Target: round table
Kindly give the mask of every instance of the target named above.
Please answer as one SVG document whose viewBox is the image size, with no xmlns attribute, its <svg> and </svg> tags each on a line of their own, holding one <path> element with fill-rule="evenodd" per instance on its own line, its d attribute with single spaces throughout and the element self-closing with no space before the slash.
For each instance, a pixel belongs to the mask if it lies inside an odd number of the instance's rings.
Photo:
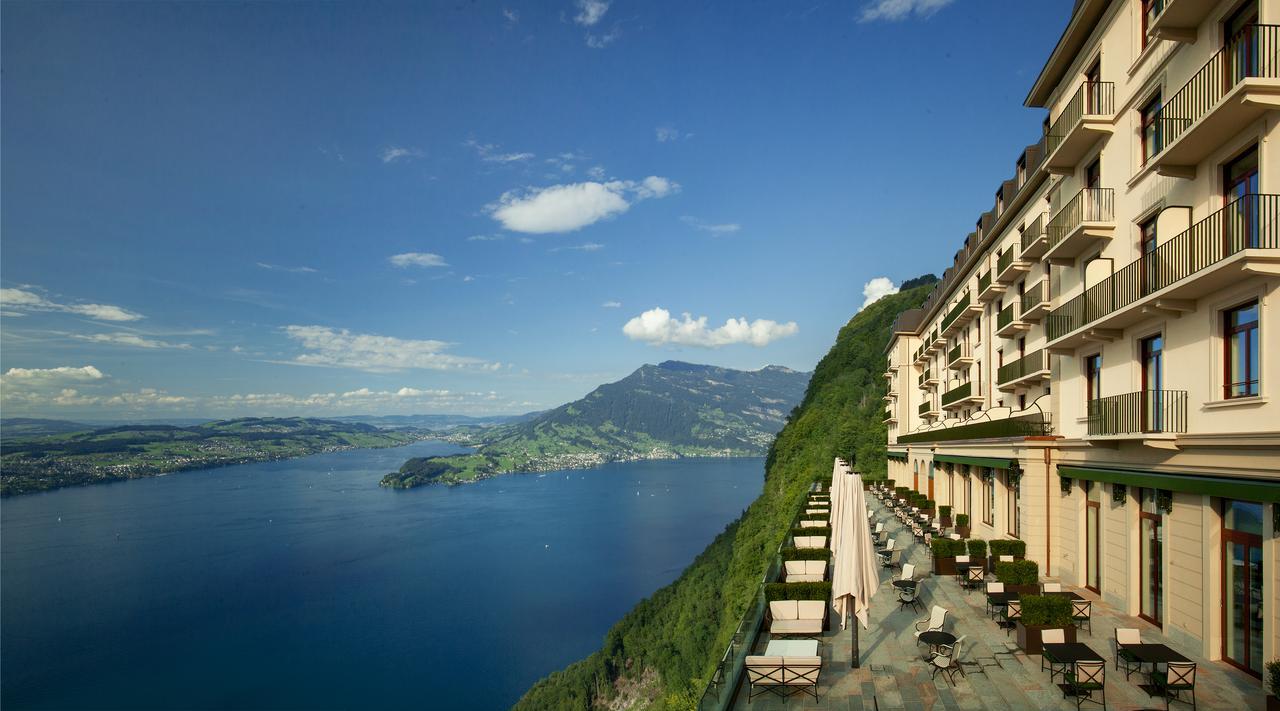
<svg viewBox="0 0 1280 711">
<path fill-rule="evenodd" d="M 891 583 L 894 587 L 908 589 L 906 588 L 915 589 L 918 585 L 918 580 L 908 580 L 896 579 L 891 581 Z"/>
<path fill-rule="evenodd" d="M 953 634 L 943 631 L 925 631 L 920 634 L 919 641 L 928 645 L 931 653 L 936 651 L 939 646 L 953 645 L 957 639 Z"/>
</svg>

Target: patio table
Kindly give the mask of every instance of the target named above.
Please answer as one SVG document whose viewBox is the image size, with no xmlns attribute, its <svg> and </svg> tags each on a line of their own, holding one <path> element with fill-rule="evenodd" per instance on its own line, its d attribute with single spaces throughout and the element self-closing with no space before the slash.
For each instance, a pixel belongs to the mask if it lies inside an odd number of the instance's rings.
<svg viewBox="0 0 1280 711">
<path fill-rule="evenodd" d="M 896 579 L 891 581 L 891 583 L 894 587 L 906 589 L 915 589 L 918 585 L 918 580 L 908 580 Z"/>
<path fill-rule="evenodd" d="M 936 630 L 922 632 L 919 637 L 919 641 L 927 645 L 931 653 L 937 651 L 938 646 L 953 645 L 957 638 L 952 634 L 948 632 Z"/>
<path fill-rule="evenodd" d="M 1066 668 L 1080 661 L 1106 661 L 1086 644 L 1078 642 L 1072 643 L 1047 643 L 1042 645 L 1042 654 L 1050 664 L 1051 682 L 1056 672 L 1065 674 Z M 1063 665 L 1063 669 L 1059 671 L 1054 671 L 1053 664 Z"/>
<path fill-rule="evenodd" d="M 767 644 L 764 655 L 782 657 L 819 656 L 818 648 L 819 644 L 818 640 L 804 639 L 802 640 L 772 640 Z"/>
</svg>

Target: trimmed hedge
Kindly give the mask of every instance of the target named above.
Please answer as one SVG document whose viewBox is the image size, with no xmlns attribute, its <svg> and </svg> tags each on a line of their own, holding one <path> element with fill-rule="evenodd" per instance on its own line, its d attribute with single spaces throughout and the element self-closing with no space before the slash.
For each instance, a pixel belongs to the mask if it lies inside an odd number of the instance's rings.
<svg viewBox="0 0 1280 711">
<path fill-rule="evenodd" d="M 1033 585 L 1038 583 L 1038 564 L 1034 561 L 1023 560 L 1010 562 L 998 562 L 995 567 L 996 579 L 1007 585 Z"/>
<path fill-rule="evenodd" d="M 791 560 L 819 560 L 830 561 L 832 553 L 829 549 L 802 549 L 789 547 L 781 550 L 780 555 L 784 561 Z"/>
<path fill-rule="evenodd" d="M 1266 663 L 1265 667 L 1268 675 L 1271 694 L 1280 696 L 1280 658 Z"/>
<path fill-rule="evenodd" d="M 970 516 L 967 514 L 957 514 L 956 516 L 955 525 L 960 526 L 969 526 Z"/>
<path fill-rule="evenodd" d="M 791 533 L 793 537 L 798 536 L 824 536 L 829 539 L 831 535 L 831 530 L 830 526 L 823 526 L 821 527 L 797 527 L 792 529 Z"/>
<path fill-rule="evenodd" d="M 1053 595 L 1025 595 L 1020 597 L 1022 606 L 1021 623 L 1025 626 L 1041 626 L 1067 628 L 1073 624 L 1071 616 L 1071 601 L 1065 597 Z"/>
<path fill-rule="evenodd" d="M 968 552 L 971 557 L 977 559 L 985 561 L 987 554 L 987 542 L 981 539 L 969 539 L 967 542 Z"/>
<path fill-rule="evenodd" d="M 921 506 L 923 510 L 931 512 L 935 510 L 936 506 L 936 502 L 930 499 L 926 499 Z"/>
<path fill-rule="evenodd" d="M 1010 539 L 998 539 L 989 541 L 989 548 L 991 556 L 1012 555 L 1020 557 L 1025 556 L 1026 546 L 1025 541 Z"/>
<path fill-rule="evenodd" d="M 949 518 L 951 515 L 953 507 L 948 505 L 944 505 L 939 508 L 939 513 L 940 517 L 945 518 Z"/>
<path fill-rule="evenodd" d="M 966 551 L 966 546 L 964 541 L 945 538 L 934 538 L 931 543 L 931 549 L 934 557 L 941 558 L 954 557 L 958 555 L 964 555 Z"/>
<path fill-rule="evenodd" d="M 832 582 L 797 582 L 795 583 L 770 583 L 766 585 L 764 591 L 766 600 L 771 602 L 777 600 L 820 600 L 827 601 L 831 598 Z"/>
</svg>

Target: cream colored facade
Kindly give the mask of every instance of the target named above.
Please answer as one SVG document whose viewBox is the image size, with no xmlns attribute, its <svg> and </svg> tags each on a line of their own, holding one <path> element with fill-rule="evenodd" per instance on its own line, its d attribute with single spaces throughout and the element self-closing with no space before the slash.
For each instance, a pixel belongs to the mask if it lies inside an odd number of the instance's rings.
<svg viewBox="0 0 1280 711">
<path fill-rule="evenodd" d="M 1237 2 L 1202 0 L 1082 0 L 1027 98 L 1027 106 L 1048 109 L 1044 135 L 1018 157 L 1013 177 L 1003 184 L 924 306 L 900 316 L 887 354 L 889 477 L 969 516 L 973 538 L 1021 538 L 1044 576 L 1095 589 L 1107 602 L 1161 626 L 1166 634 L 1255 673 L 1280 654 L 1280 211 L 1280 0 Z"/>
</svg>

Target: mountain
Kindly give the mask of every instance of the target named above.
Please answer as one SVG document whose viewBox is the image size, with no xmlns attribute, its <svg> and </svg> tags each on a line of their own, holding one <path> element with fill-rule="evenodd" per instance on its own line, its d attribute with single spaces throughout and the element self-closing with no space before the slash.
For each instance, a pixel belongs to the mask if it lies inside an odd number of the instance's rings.
<svg viewBox="0 0 1280 711">
<path fill-rule="evenodd" d="M 64 420 L 32 418 L 2 418 L 0 422 L 0 439 L 69 433 L 93 429 L 92 425 Z"/>
<path fill-rule="evenodd" d="M 530 419 L 540 413 L 535 412 L 522 415 L 496 416 L 474 416 L 439 414 L 415 415 L 362 415 L 342 416 L 331 418 L 337 421 L 372 425 L 381 428 L 408 428 L 441 431 L 451 430 L 464 427 L 481 428 Z"/>
<path fill-rule="evenodd" d="M 583 398 L 533 417 L 483 430 L 467 443 L 479 445 L 477 454 L 413 459 L 381 483 L 401 489 L 434 482 L 457 483 L 499 474 L 592 466 L 606 462 L 690 456 L 747 456 L 764 454 L 789 412 L 799 402 L 810 375 L 774 365 L 750 372 L 669 360 L 657 365 L 645 365 L 621 380 L 598 387 Z"/>
<path fill-rule="evenodd" d="M 778 546 L 815 475 L 830 473 L 834 456 L 849 457 L 868 478 L 884 477 L 886 431 L 883 423 L 884 355 L 893 321 L 901 311 L 919 306 L 932 288 L 932 279 L 917 287 L 881 298 L 854 316 L 838 333 L 835 344 L 815 369 L 804 397 L 772 444 L 765 462 L 765 484 L 761 496 L 711 543 L 675 581 L 638 604 L 607 633 L 600 651 L 536 683 L 517 704 L 515 709 L 696 709 L 699 696 L 732 636 Z"/>
</svg>

